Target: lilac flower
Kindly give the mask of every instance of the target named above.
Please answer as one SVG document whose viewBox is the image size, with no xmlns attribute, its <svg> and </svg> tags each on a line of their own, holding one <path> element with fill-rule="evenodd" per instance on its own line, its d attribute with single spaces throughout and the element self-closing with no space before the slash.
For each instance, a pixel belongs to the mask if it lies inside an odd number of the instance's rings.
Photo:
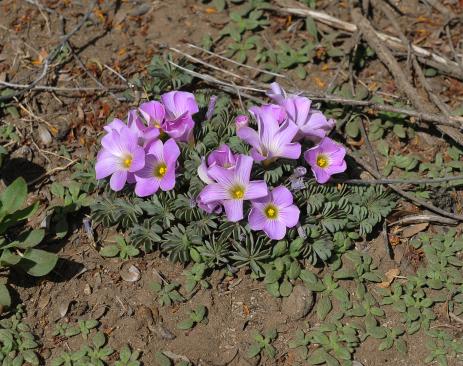
<svg viewBox="0 0 463 366">
<path fill-rule="evenodd" d="M 143 148 L 138 145 L 138 136 L 125 125 L 118 130 L 113 129 L 106 135 L 102 139 L 101 143 L 103 148 L 98 154 L 95 168 L 96 172 L 96 179 L 102 179 L 111 175 L 110 184 L 111 189 L 115 191 L 120 191 L 124 186 L 130 173 L 134 173 L 144 167 L 145 161 L 145 152 Z"/>
<path fill-rule="evenodd" d="M 114 130 L 121 132 L 122 129 L 127 128 L 137 136 L 138 141 L 139 145 L 144 146 L 156 139 L 160 134 L 158 129 L 151 127 L 145 126 L 143 122 L 139 117 L 135 109 L 129 111 L 126 124 L 121 120 L 116 118 L 109 124 L 104 127 L 105 132 L 110 132 Z"/>
<path fill-rule="evenodd" d="M 166 114 L 166 118 L 161 128 L 171 137 L 178 141 L 183 141 L 187 142 L 191 139 L 194 126 L 194 122 L 192 115 L 198 112 L 199 109 L 193 94 L 187 92 L 174 91 L 161 95 L 161 100 L 164 105 Z"/>
<path fill-rule="evenodd" d="M 286 113 L 284 108 L 278 105 L 274 104 L 267 104 L 269 105 L 256 106 L 250 107 L 249 111 L 253 117 L 257 120 L 259 120 L 260 116 L 267 114 L 272 114 L 274 117 L 278 122 L 280 124 L 284 122 L 286 118 Z"/>
<path fill-rule="evenodd" d="M 240 221 L 243 217 L 243 200 L 250 200 L 266 196 L 268 193 L 267 184 L 263 181 L 250 181 L 250 177 L 253 161 L 251 157 L 243 155 L 239 155 L 236 161 L 236 165 L 234 169 L 229 169 L 216 165 L 209 169 L 208 174 L 216 183 L 212 183 L 203 188 L 199 196 L 199 200 L 205 205 L 216 202 L 220 202 L 224 207 L 228 220 L 234 222 Z"/>
<path fill-rule="evenodd" d="M 210 120 L 211 119 L 213 115 L 215 110 L 215 106 L 217 101 L 217 96 L 215 95 L 211 96 L 211 97 L 209 101 L 208 108 L 206 114 L 206 120 Z"/>
<path fill-rule="evenodd" d="M 173 139 L 169 139 L 163 144 L 161 140 L 158 140 L 152 143 L 148 149 L 145 160 L 145 164 L 144 167 L 135 173 L 136 184 L 135 189 L 136 196 L 143 197 L 156 193 L 159 188 L 164 191 L 167 191 L 173 189 L 175 185 L 175 173 L 176 163 L 180 153 L 179 148 Z"/>
<path fill-rule="evenodd" d="M 299 130 L 295 140 L 306 138 L 317 143 L 330 132 L 329 131 L 335 126 L 335 121 L 331 119 L 327 120 L 323 113 L 315 109 L 311 108 L 311 100 L 305 97 L 289 94 L 288 96 L 278 83 L 272 83 L 267 95 L 285 110 L 287 118 L 292 122 L 296 124 Z"/>
<path fill-rule="evenodd" d="M 270 89 L 267 93 L 267 96 L 273 100 L 277 104 L 281 105 L 284 100 L 288 97 L 292 97 L 293 95 L 288 96 L 284 89 L 276 82 L 274 82 L 270 85 Z"/>
<path fill-rule="evenodd" d="M 112 122 L 102 128 L 108 133 L 111 132 L 113 130 L 119 131 L 123 128 L 128 126 L 121 120 L 116 118 L 112 120 Z"/>
<path fill-rule="evenodd" d="M 143 117 L 147 122 L 149 126 L 155 127 L 158 129 L 160 129 L 164 121 L 166 112 L 164 107 L 161 102 L 155 101 L 149 101 L 140 105 L 139 110 Z"/>
<path fill-rule="evenodd" d="M 201 196 L 198 196 L 196 202 L 199 208 L 210 214 L 215 213 L 213 214 L 218 214 L 222 212 L 222 207 L 220 202 L 219 201 L 215 201 L 207 203 L 208 204 L 204 203 Z"/>
<path fill-rule="evenodd" d="M 344 159 L 346 152 L 345 148 L 328 137 L 326 137 L 321 140 L 320 144 L 306 151 L 304 157 L 308 164 L 309 164 L 318 183 L 326 183 L 333 174 L 344 172 L 346 169 L 346 163 Z"/>
<path fill-rule="evenodd" d="M 332 128 L 334 127 L 335 123 L 332 119 L 328 120 L 320 111 L 311 108 L 311 100 L 305 97 L 296 96 L 294 97 L 285 99 L 282 105 L 286 111 L 287 118 L 296 124 L 299 130 L 296 139 L 306 138 L 312 141 L 317 142 L 327 135 Z"/>
<path fill-rule="evenodd" d="M 300 212 L 299 208 L 293 204 L 293 197 L 290 191 L 285 186 L 280 186 L 272 190 L 266 197 L 258 199 L 252 201 L 252 208 L 249 215 L 249 224 L 252 230 L 263 230 L 272 240 L 279 240 L 283 239 L 286 233 L 286 227 L 292 228 L 298 223 Z"/>
<path fill-rule="evenodd" d="M 266 109 L 261 109 L 256 115 L 258 127 L 258 132 L 249 127 L 242 127 L 237 131 L 237 135 L 252 146 L 251 155 L 256 161 L 272 161 L 279 157 L 294 159 L 300 158 L 301 150 L 301 145 L 298 143 L 291 143 L 298 130 L 296 125 L 288 120 L 280 126 L 276 116 L 270 108 Z"/>
<path fill-rule="evenodd" d="M 206 161 L 203 157 L 202 161 L 198 169 L 198 175 L 203 182 L 207 184 L 214 183 L 213 178 L 209 177 L 208 172 L 210 168 L 217 165 L 226 169 L 231 169 L 235 167 L 236 163 L 236 155 L 232 153 L 230 149 L 227 144 L 222 144 L 219 148 L 210 153 L 207 159 L 207 165 Z"/>
<path fill-rule="evenodd" d="M 235 119 L 236 130 L 238 130 L 243 127 L 247 127 L 248 125 L 249 120 L 248 116 L 244 115 L 238 115 Z"/>
</svg>

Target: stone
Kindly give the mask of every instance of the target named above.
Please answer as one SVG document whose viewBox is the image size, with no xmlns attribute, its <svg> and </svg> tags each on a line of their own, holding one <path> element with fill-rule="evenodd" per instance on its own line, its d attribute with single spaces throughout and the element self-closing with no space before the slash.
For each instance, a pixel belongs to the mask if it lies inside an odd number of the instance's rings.
<svg viewBox="0 0 463 366">
<path fill-rule="evenodd" d="M 298 320 L 303 318 L 310 312 L 314 305 L 314 293 L 302 285 L 296 285 L 293 289 L 291 295 L 283 299 L 282 305 L 282 309 L 283 313 L 287 315 L 291 320 Z"/>
</svg>

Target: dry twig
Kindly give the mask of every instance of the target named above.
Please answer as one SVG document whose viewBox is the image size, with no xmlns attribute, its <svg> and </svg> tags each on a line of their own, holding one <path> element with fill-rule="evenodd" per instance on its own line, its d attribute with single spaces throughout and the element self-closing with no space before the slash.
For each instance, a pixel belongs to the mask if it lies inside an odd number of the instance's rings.
<svg viewBox="0 0 463 366">
<path fill-rule="evenodd" d="M 355 24 L 343 21 L 337 18 L 331 16 L 323 12 L 312 10 L 299 4 L 298 7 L 287 6 L 287 0 L 277 0 L 277 3 L 282 7 L 274 8 L 275 11 L 305 17 L 309 16 L 317 21 L 335 28 L 343 30 L 350 33 L 358 32 L 358 22 L 354 19 Z M 460 69 L 458 64 L 446 58 L 431 52 L 421 47 L 415 45 L 411 45 L 411 48 L 419 57 L 420 62 L 427 64 L 447 74 L 459 79 L 463 79 L 463 74 Z M 404 45 L 400 39 L 396 37 L 388 35 L 384 33 L 374 31 L 377 37 L 383 42 L 393 49 L 408 52 L 408 44 Z"/>
</svg>

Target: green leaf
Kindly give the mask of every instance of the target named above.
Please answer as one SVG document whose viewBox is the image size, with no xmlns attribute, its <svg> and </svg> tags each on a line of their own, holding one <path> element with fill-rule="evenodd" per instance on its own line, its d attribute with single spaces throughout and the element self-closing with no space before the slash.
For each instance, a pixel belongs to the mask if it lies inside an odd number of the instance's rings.
<svg viewBox="0 0 463 366">
<path fill-rule="evenodd" d="M 20 209 L 23 205 L 27 197 L 27 185 L 25 181 L 22 177 L 19 177 L 4 190 L 0 195 L 0 201 L 1 205 L 0 210 L 0 219 L 8 214 L 11 214 Z"/>
<path fill-rule="evenodd" d="M 92 340 L 92 342 L 96 348 L 101 348 L 105 345 L 106 341 L 106 337 L 105 334 L 101 332 L 97 332 L 93 337 Z"/>
<path fill-rule="evenodd" d="M 317 308 L 316 311 L 318 316 L 320 320 L 324 320 L 328 314 L 332 309 L 332 305 L 331 301 L 327 295 L 322 295 L 320 299 L 317 304 Z"/>
<path fill-rule="evenodd" d="M 289 281 L 285 280 L 284 280 L 280 286 L 279 291 L 282 297 L 288 297 L 292 292 L 293 287 Z"/>
<path fill-rule="evenodd" d="M 172 366 L 173 364 L 171 360 L 161 352 L 156 352 L 155 354 L 155 358 L 159 366 Z"/>
<path fill-rule="evenodd" d="M 27 249 L 18 265 L 26 271 L 30 275 L 37 277 L 43 276 L 49 273 L 55 266 L 58 260 L 58 256 L 53 253 L 38 249 Z"/>
<path fill-rule="evenodd" d="M 316 365 L 325 363 L 327 358 L 328 354 L 326 351 L 321 348 L 318 348 L 311 354 L 307 360 L 308 363 L 311 364 Z"/>
<path fill-rule="evenodd" d="M 17 241 L 19 242 L 16 246 L 17 248 L 24 249 L 35 247 L 37 245 L 42 241 L 45 235 L 45 231 L 40 229 L 36 229 L 26 233 L 24 233 L 18 237 Z"/>
<path fill-rule="evenodd" d="M 261 349 L 260 345 L 255 343 L 250 346 L 247 352 L 247 356 L 250 358 L 253 358 L 256 357 L 259 353 L 260 355 Z"/>
<path fill-rule="evenodd" d="M 265 283 L 270 284 L 277 282 L 280 278 L 281 277 L 281 273 L 279 271 L 275 270 L 271 270 L 267 272 L 265 277 L 264 280 Z"/>
<path fill-rule="evenodd" d="M 0 284 L 0 305 L 4 306 L 5 307 L 10 307 L 11 305 L 11 297 L 8 289 L 6 285 L 4 284 Z"/>
<path fill-rule="evenodd" d="M 193 327 L 194 323 L 193 319 L 189 318 L 190 319 L 187 319 L 178 323 L 177 326 L 178 329 L 184 330 L 191 329 Z"/>
<path fill-rule="evenodd" d="M 104 257 L 114 257 L 118 255 L 120 251 L 119 247 L 115 245 L 107 245 L 100 249 L 99 253 Z"/>
</svg>

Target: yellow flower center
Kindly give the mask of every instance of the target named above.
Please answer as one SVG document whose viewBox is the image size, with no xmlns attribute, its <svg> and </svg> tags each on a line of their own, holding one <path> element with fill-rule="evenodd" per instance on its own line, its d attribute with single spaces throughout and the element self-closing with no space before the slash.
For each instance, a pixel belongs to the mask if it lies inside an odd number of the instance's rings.
<svg viewBox="0 0 463 366">
<path fill-rule="evenodd" d="M 127 155 L 123 160 L 123 162 L 122 163 L 124 168 L 129 169 L 131 166 L 133 158 L 131 155 Z"/>
<path fill-rule="evenodd" d="M 317 157 L 316 164 L 321 168 L 326 168 L 328 166 L 329 162 L 328 158 L 324 155 L 320 155 Z"/>
<path fill-rule="evenodd" d="M 244 189 L 242 186 L 236 185 L 238 186 L 234 186 L 230 191 L 231 195 L 233 199 L 242 199 L 244 196 Z"/>
<path fill-rule="evenodd" d="M 155 167 L 154 172 L 155 177 L 159 178 L 163 178 L 166 175 L 167 171 L 167 167 L 165 163 L 161 163 Z"/>
<path fill-rule="evenodd" d="M 156 127 L 156 128 L 160 129 L 161 125 L 159 121 L 155 120 L 154 123 L 154 127 Z"/>
<path fill-rule="evenodd" d="M 269 204 L 265 209 L 264 211 L 265 215 L 268 219 L 276 219 L 278 215 L 278 209 L 275 205 L 271 204 Z"/>
</svg>

